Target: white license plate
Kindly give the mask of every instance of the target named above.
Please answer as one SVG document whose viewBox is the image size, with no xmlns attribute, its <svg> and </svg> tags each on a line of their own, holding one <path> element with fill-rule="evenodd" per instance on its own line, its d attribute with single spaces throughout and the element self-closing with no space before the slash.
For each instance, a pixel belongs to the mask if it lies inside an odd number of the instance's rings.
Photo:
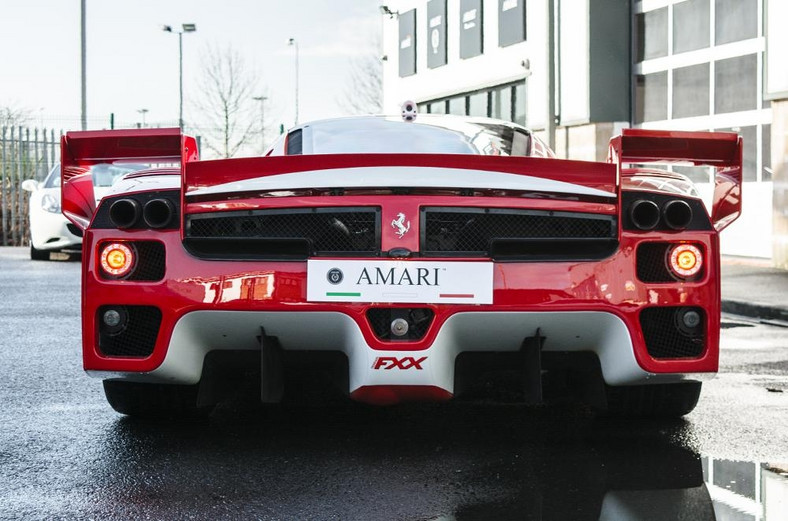
<svg viewBox="0 0 788 521">
<path fill-rule="evenodd" d="M 307 287 L 307 301 L 314 302 L 450 303 L 493 304 L 493 263 L 488 261 L 472 262 L 397 260 L 370 261 L 364 260 L 322 260 L 308 260 Z"/>
</svg>

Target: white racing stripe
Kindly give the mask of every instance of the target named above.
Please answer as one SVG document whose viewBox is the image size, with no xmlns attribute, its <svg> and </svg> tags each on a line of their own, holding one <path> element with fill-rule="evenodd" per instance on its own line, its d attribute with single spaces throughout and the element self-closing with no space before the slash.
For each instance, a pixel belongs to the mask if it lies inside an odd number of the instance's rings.
<svg viewBox="0 0 788 521">
<path fill-rule="evenodd" d="M 489 189 L 546 192 L 613 198 L 617 197 L 614 193 L 566 182 L 532 176 L 468 169 L 398 166 L 388 167 L 363 167 L 316 170 L 274 175 L 217 185 L 188 192 L 187 196 L 199 196 L 250 191 L 274 191 L 313 188 L 428 188 Z"/>
</svg>

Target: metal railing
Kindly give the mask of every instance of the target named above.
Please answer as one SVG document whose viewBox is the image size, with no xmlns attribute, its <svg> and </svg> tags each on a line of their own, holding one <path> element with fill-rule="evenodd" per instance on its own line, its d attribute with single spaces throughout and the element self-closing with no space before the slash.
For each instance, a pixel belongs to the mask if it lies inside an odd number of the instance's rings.
<svg viewBox="0 0 788 521">
<path fill-rule="evenodd" d="M 28 207 L 29 194 L 22 189 L 22 182 L 27 179 L 43 180 L 54 165 L 59 160 L 60 152 L 59 142 L 62 131 L 14 126 L 0 128 L 0 206 L 2 210 L 2 228 L 0 228 L 0 242 L 4 246 L 20 246 L 29 245 L 29 230 Z"/>
</svg>

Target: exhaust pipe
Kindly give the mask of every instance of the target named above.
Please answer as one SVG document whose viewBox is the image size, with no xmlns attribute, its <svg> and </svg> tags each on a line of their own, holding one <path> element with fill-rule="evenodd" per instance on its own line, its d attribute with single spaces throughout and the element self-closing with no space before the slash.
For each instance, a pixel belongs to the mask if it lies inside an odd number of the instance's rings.
<svg viewBox="0 0 788 521">
<path fill-rule="evenodd" d="M 676 199 L 668 202 L 663 209 L 663 214 L 665 222 L 671 229 L 678 230 L 682 230 L 688 227 L 692 220 L 693 216 L 693 211 L 689 204 L 685 201 Z"/>
<path fill-rule="evenodd" d="M 141 212 L 140 204 L 135 199 L 120 199 L 112 203 L 109 210 L 109 217 L 112 224 L 120 229 L 125 229 L 133 227 L 139 220 Z"/>
<path fill-rule="evenodd" d="M 143 210 L 143 218 L 147 226 L 155 229 L 164 228 L 170 224 L 174 215 L 175 211 L 174 205 L 167 199 L 160 198 L 151 200 L 146 203 Z"/>
<path fill-rule="evenodd" d="M 630 216 L 633 223 L 639 230 L 649 230 L 653 229 L 658 225 L 660 218 L 660 211 L 658 206 L 654 201 L 640 199 L 633 203 L 630 210 Z"/>
</svg>

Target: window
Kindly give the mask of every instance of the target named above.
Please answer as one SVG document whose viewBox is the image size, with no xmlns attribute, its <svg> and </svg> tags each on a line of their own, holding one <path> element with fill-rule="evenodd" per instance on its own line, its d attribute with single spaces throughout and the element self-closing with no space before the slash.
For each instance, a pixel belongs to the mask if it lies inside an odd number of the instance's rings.
<svg viewBox="0 0 788 521">
<path fill-rule="evenodd" d="M 527 122 L 526 107 L 526 91 L 524 82 L 514 85 L 514 122 L 525 126 Z"/>
<path fill-rule="evenodd" d="M 682 174 L 686 176 L 695 183 L 708 183 L 712 182 L 713 169 L 706 167 L 684 166 L 677 166 L 672 166 L 672 171 Z"/>
<path fill-rule="evenodd" d="M 715 114 L 757 109 L 757 85 L 755 80 L 757 69 L 757 54 L 727 59 L 715 62 Z"/>
<path fill-rule="evenodd" d="M 461 0 L 460 5 L 460 12 L 459 29 L 460 37 L 460 57 L 464 59 L 473 57 L 482 54 L 483 50 L 483 5 L 481 0 Z"/>
<path fill-rule="evenodd" d="M 434 102 L 429 104 L 429 113 L 434 114 L 446 114 L 446 101 L 442 100 L 443 101 Z"/>
<path fill-rule="evenodd" d="M 710 92 L 709 83 L 710 69 L 709 64 L 706 63 L 683 68 L 675 69 L 673 73 L 673 95 L 672 118 L 678 118 L 709 115 L 709 96 Z"/>
<path fill-rule="evenodd" d="M 635 117 L 636 123 L 641 123 L 647 121 L 655 121 L 667 119 L 667 72 L 653 73 L 655 74 L 641 75 L 637 76 L 636 80 L 635 107 Z"/>
<path fill-rule="evenodd" d="M 498 30 L 499 46 L 503 47 L 526 40 L 526 19 L 525 0 L 498 0 Z"/>
<path fill-rule="evenodd" d="M 676 54 L 709 47 L 710 23 L 709 0 L 689 0 L 674 5 L 673 10 L 673 53 Z"/>
<path fill-rule="evenodd" d="M 447 24 L 446 17 L 446 0 L 430 0 L 427 4 L 427 37 L 425 41 L 427 42 L 427 65 L 430 69 L 442 66 L 447 63 L 446 28 Z"/>
<path fill-rule="evenodd" d="M 473 116 L 484 117 L 488 116 L 488 91 L 475 93 L 469 96 L 469 110 L 468 115 Z"/>
<path fill-rule="evenodd" d="M 416 10 L 411 10 L 399 15 L 399 76 L 404 77 L 416 74 Z"/>
<path fill-rule="evenodd" d="M 508 121 L 513 121 L 512 108 L 512 87 L 503 87 L 492 91 L 492 98 L 491 117 Z"/>
<path fill-rule="evenodd" d="M 434 114 L 466 115 L 474 117 L 489 117 L 517 123 L 522 125 L 526 125 L 526 88 L 525 81 L 503 86 L 435 101 L 431 101 L 422 105 L 428 106 L 428 112 Z"/>
<path fill-rule="evenodd" d="M 757 37 L 757 0 L 715 0 L 715 43 L 719 45 L 731 42 Z"/>
<path fill-rule="evenodd" d="M 749 126 L 747 127 L 724 128 L 717 130 L 723 132 L 736 132 L 742 137 L 743 143 L 743 181 L 757 181 L 757 130 L 756 126 Z"/>
<path fill-rule="evenodd" d="M 668 55 L 668 10 L 666 7 L 637 15 L 637 61 L 641 61 Z"/>
<path fill-rule="evenodd" d="M 465 96 L 458 97 L 452 98 L 448 100 L 448 113 L 455 115 L 466 115 L 466 103 Z"/>
</svg>

